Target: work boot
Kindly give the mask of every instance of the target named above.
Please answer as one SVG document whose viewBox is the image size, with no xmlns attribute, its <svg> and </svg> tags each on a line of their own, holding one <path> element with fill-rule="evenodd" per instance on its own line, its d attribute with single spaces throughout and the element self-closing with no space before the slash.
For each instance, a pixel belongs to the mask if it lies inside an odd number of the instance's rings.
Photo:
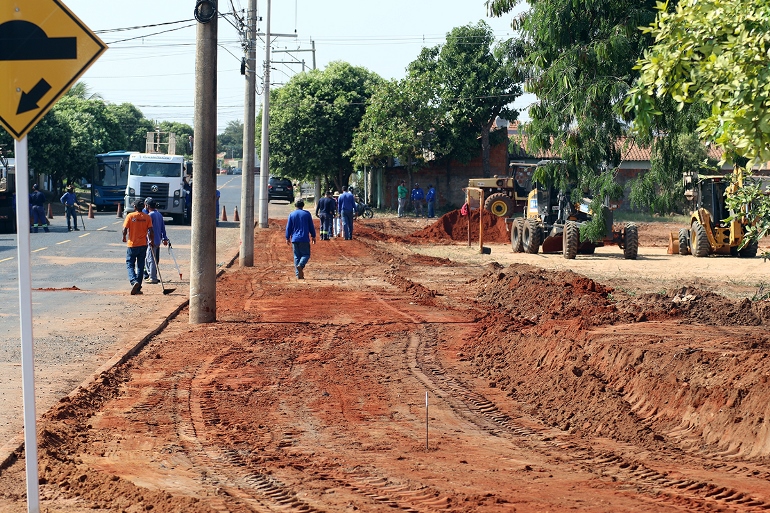
<svg viewBox="0 0 770 513">
<path fill-rule="evenodd" d="M 68 231 L 72 231 L 72 229 L 69 225 L 68 227 Z"/>
<path fill-rule="evenodd" d="M 140 293 L 141 286 L 141 282 L 137 281 L 138 282 L 133 283 L 131 291 L 131 295 L 136 295 Z"/>
<path fill-rule="evenodd" d="M 49 228 L 46 226 L 43 227 L 44 231 L 44 232 L 48 233 L 49 232 Z"/>
<path fill-rule="evenodd" d="M 38 227 L 34 227 L 33 229 L 33 233 L 38 233 Z"/>
<path fill-rule="evenodd" d="M 303 280 L 304 278 L 304 276 L 303 267 L 297 267 L 297 277 L 299 280 Z"/>
<path fill-rule="evenodd" d="M 76 227 L 75 226 L 74 231 L 78 231 L 80 230 Z"/>
</svg>

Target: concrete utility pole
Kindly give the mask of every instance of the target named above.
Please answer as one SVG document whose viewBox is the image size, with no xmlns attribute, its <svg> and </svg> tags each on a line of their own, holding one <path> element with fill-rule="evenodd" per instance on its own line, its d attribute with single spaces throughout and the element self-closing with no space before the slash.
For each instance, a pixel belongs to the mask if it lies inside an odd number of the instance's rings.
<svg viewBox="0 0 770 513">
<path fill-rule="evenodd" d="M 268 228 L 268 192 L 267 192 L 269 173 L 269 108 L 271 41 L 270 25 L 271 21 L 271 0 L 267 0 L 267 8 L 265 60 L 262 115 L 261 148 L 260 188 L 259 213 L 259 224 L 260 228 Z"/>
<path fill-rule="evenodd" d="M 195 133 L 193 153 L 194 162 L 192 212 L 190 294 L 190 324 L 198 324 L 216 321 L 216 172 L 217 68 L 218 21 L 217 12 L 217 0 L 197 0 L 194 17 L 198 20 L 196 42 L 194 129 Z"/>
<path fill-rule="evenodd" d="M 241 244 L 239 259 L 240 267 L 250 267 L 254 265 L 254 195 L 255 140 L 256 48 L 257 14 L 257 0 L 249 0 L 249 8 L 247 16 L 248 29 L 245 91 L 245 103 L 243 143 L 244 158 L 242 175 L 240 236 Z"/>
</svg>

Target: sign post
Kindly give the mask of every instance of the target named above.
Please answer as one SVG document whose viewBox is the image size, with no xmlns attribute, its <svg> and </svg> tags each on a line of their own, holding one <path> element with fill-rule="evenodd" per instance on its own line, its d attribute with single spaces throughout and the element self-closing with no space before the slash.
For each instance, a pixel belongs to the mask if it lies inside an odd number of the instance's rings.
<svg viewBox="0 0 770 513">
<path fill-rule="evenodd" d="M 40 513 L 37 447 L 34 367 L 34 345 L 32 325 L 30 230 L 29 208 L 29 174 L 27 134 L 108 47 L 96 36 L 59 0 L 27 0 L 23 2 L 4 2 L 0 7 L 0 123 L 15 138 L 17 227 L 23 406 L 24 410 L 24 440 L 26 471 L 28 513 Z"/>
</svg>

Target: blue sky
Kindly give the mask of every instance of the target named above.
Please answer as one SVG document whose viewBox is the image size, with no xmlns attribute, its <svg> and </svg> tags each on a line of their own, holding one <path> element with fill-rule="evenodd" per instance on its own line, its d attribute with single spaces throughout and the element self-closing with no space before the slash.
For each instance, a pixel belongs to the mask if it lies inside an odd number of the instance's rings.
<svg viewBox="0 0 770 513">
<path fill-rule="evenodd" d="M 311 49 L 310 39 L 315 41 L 317 68 L 323 68 L 331 61 L 342 60 L 368 69 L 387 79 L 404 78 L 406 65 L 417 57 L 422 47 L 443 43 L 447 32 L 454 27 L 485 20 L 500 40 L 511 36 L 510 15 L 503 18 L 487 18 L 483 0 L 272 0 L 271 32 L 279 34 L 296 34 L 297 38 L 279 37 L 273 40 L 273 50 Z M 133 102 L 149 119 L 170 120 L 193 124 L 195 23 L 192 17 L 195 0 L 157 0 L 152 3 L 140 3 L 121 0 L 64 0 L 65 5 L 111 48 L 81 77 L 92 90 L 111 103 Z M 242 49 L 237 31 L 227 20 L 234 21 L 232 16 L 219 20 L 218 85 L 218 131 L 222 131 L 229 121 L 243 119 L 244 79 L 239 72 Z M 276 64 L 271 79 L 274 88 L 302 70 L 301 64 Z M 312 65 L 312 52 L 284 53 L 273 53 L 273 61 L 305 60 L 308 68 Z M 220 11 L 244 13 L 248 0 L 220 0 Z M 267 0 L 258 0 L 261 32 L 266 28 Z M 264 41 L 258 41 L 257 59 L 260 69 L 264 58 Z M 527 101 L 519 101 L 516 106 L 524 106 Z M 130 30 L 118 30 L 132 27 L 143 27 Z M 257 97 L 258 110 L 262 100 Z"/>
</svg>

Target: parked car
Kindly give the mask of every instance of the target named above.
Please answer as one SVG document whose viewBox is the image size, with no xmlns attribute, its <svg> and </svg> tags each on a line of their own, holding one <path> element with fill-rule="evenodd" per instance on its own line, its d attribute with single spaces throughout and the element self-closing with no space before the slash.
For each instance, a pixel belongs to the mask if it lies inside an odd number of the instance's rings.
<svg viewBox="0 0 770 513">
<path fill-rule="evenodd" d="M 232 171 L 231 175 L 241 175 L 242 173 L 242 169 L 240 168 L 233 168 Z"/>
<path fill-rule="evenodd" d="M 294 202 L 294 188 L 290 179 L 279 177 L 270 177 L 268 184 L 268 202 L 272 200 L 284 200 L 290 203 Z"/>
</svg>

